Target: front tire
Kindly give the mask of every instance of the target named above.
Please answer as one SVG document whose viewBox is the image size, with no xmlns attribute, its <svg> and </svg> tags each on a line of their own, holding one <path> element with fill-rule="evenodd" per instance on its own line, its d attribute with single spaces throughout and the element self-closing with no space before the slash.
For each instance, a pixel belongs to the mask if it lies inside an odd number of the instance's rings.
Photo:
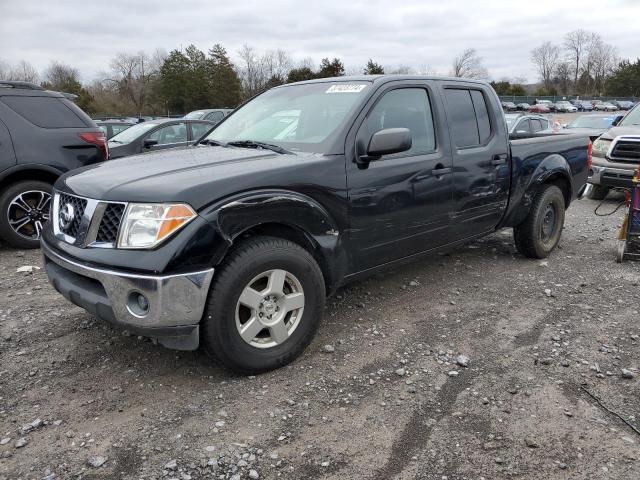
<svg viewBox="0 0 640 480">
<path fill-rule="evenodd" d="M 556 247 L 561 237 L 565 216 L 565 205 L 563 193 L 560 188 L 554 185 L 545 185 L 537 192 L 528 215 L 523 223 L 514 228 L 514 238 L 517 250 L 526 257 L 539 259 L 546 258 Z"/>
<path fill-rule="evenodd" d="M 592 185 L 592 189 L 591 190 L 588 194 L 588 198 L 595 200 L 604 200 L 608 194 L 609 192 L 609 187 L 598 185 Z"/>
<path fill-rule="evenodd" d="M 39 248 L 40 243 L 40 237 L 44 224 L 49 220 L 52 189 L 52 184 L 40 181 L 27 180 L 17 182 L 9 186 L 0 196 L 0 237 L 13 247 L 27 249 Z"/>
<path fill-rule="evenodd" d="M 256 374 L 284 366 L 299 356 L 313 338 L 321 321 L 325 298 L 325 286 L 322 272 L 312 255 L 297 244 L 284 239 L 264 236 L 251 238 L 240 244 L 216 272 L 201 324 L 201 337 L 205 351 L 210 355 L 217 357 L 228 368 L 243 374 Z"/>
</svg>

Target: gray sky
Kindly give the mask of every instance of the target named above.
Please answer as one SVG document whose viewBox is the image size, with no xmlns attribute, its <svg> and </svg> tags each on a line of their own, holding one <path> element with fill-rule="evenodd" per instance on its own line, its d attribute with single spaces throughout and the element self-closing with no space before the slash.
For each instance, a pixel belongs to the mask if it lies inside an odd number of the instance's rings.
<svg viewBox="0 0 640 480">
<path fill-rule="evenodd" d="M 360 71 L 369 57 L 388 67 L 406 65 L 423 70 L 427 67 L 439 74 L 448 74 L 452 57 L 465 48 L 476 47 L 493 79 L 523 77 L 530 81 L 538 80 L 529 58 L 532 48 L 547 40 L 560 43 L 566 31 L 578 28 L 599 32 L 605 41 L 617 47 L 622 58 L 640 58 L 640 0 L 543 0 L 533 1 L 501 0 L 407 0 L 403 1 L 351 0 L 232 0 L 105 0 L 98 2 L 83 0 L 0 0 L 0 60 L 10 64 L 25 60 L 42 70 L 53 60 L 73 65 L 79 69 L 85 82 L 92 80 L 98 72 L 108 70 L 109 61 L 115 52 L 163 49 L 167 51 L 193 44 L 204 50 L 220 42 L 234 58 L 244 42 L 261 50 L 283 48 L 297 61 L 310 56 L 317 64 L 322 57 L 341 57 L 348 70 Z"/>
</svg>

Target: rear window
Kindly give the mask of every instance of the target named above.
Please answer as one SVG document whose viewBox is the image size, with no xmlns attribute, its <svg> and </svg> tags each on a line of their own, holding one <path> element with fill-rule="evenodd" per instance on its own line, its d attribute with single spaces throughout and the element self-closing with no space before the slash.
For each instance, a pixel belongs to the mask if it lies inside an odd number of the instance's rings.
<svg viewBox="0 0 640 480">
<path fill-rule="evenodd" d="M 82 117 L 86 115 L 74 104 L 68 100 L 63 98 L 36 96 L 32 97 L 26 96 L 7 96 L 2 98 L 2 101 L 18 114 L 36 126 L 44 128 L 83 128 L 89 125 Z"/>
<path fill-rule="evenodd" d="M 475 147 L 486 144 L 489 140 L 491 136 L 491 124 L 488 109 L 484 96 L 481 91 L 476 90 L 458 89 L 447 89 L 445 92 L 450 120 L 450 126 L 455 144 L 459 148 Z"/>
</svg>

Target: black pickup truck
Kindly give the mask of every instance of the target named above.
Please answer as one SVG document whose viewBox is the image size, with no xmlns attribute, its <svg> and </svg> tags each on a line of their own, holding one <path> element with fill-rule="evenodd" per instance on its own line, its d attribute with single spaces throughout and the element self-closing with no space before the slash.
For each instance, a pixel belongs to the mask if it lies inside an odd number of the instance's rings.
<svg viewBox="0 0 640 480">
<path fill-rule="evenodd" d="M 526 257 L 543 258 L 550 254 L 560 240 L 566 207 L 578 196 L 587 180 L 590 145 L 588 137 L 560 135 L 509 141 L 500 101 L 488 83 L 474 81 L 406 76 L 366 76 L 316 80 L 272 88 L 232 113 L 198 144 L 186 148 L 139 155 L 84 168 L 61 177 L 55 185 L 52 216 L 41 242 L 48 278 L 59 292 L 97 317 L 143 335 L 157 338 L 163 346 L 180 349 L 196 349 L 200 344 L 229 367 L 248 374 L 276 368 L 293 360 L 310 342 L 320 322 L 326 295 L 342 284 L 398 262 L 412 260 L 424 254 L 451 247 L 506 227 L 513 227 L 516 247 Z"/>
</svg>

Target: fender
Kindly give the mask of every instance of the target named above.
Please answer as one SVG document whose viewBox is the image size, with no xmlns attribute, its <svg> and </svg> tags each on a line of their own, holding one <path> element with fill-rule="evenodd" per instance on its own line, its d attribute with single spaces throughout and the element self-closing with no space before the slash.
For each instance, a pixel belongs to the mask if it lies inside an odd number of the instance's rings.
<svg viewBox="0 0 640 480">
<path fill-rule="evenodd" d="M 342 232 L 338 224 L 328 211 L 314 199 L 306 195 L 288 190 L 271 189 L 247 192 L 227 198 L 203 211 L 201 215 L 215 227 L 224 242 L 219 242 L 213 256 L 214 265 L 220 263 L 230 248 L 240 236 L 249 230 L 271 226 L 283 226 L 293 230 L 305 237 L 314 254 L 319 258 L 326 282 L 332 289 L 337 287 L 346 273 L 347 255 Z"/>
<path fill-rule="evenodd" d="M 572 175 L 569 163 L 561 154 L 551 154 L 541 159 L 529 158 L 514 172 L 510 201 L 504 218 L 498 228 L 520 225 L 528 215 L 532 205 L 534 196 L 540 185 L 553 181 L 559 178 L 566 183 L 566 186 L 569 190 L 566 197 L 569 201 L 573 198 Z M 531 174 L 527 172 L 535 165 Z"/>
<path fill-rule="evenodd" d="M 43 164 L 29 163 L 24 164 L 17 164 L 10 167 L 0 172 L 0 182 L 2 182 L 7 178 L 15 174 L 19 174 L 20 172 L 31 171 L 36 171 L 50 174 L 56 177 L 61 176 L 64 172 L 51 166 Z"/>
</svg>

